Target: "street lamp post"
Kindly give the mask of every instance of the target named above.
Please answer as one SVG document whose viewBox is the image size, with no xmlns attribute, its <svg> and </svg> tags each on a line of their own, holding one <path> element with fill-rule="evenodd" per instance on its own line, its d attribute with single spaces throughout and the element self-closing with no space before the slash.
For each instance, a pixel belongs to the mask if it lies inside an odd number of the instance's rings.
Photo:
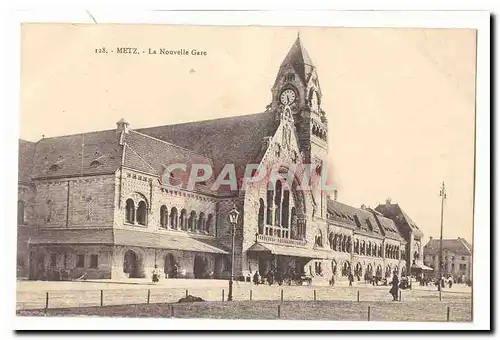
<svg viewBox="0 0 500 340">
<path fill-rule="evenodd" d="M 441 204 L 441 219 L 440 236 L 439 257 L 438 284 L 438 290 L 441 290 L 441 281 L 443 266 L 442 246 L 443 244 L 443 226 L 444 204 L 446 198 L 447 198 L 445 185 L 443 180 L 442 185 L 440 190 Z"/>
<path fill-rule="evenodd" d="M 232 301 L 233 299 L 232 289 L 233 285 L 234 267 L 234 262 L 235 250 L 234 252 L 235 243 L 236 223 L 237 225 L 239 213 L 235 205 L 234 205 L 232 210 L 230 211 L 228 215 L 229 221 L 232 227 L 232 236 L 231 259 L 230 277 L 229 282 L 229 289 L 228 294 L 227 301 Z"/>
</svg>

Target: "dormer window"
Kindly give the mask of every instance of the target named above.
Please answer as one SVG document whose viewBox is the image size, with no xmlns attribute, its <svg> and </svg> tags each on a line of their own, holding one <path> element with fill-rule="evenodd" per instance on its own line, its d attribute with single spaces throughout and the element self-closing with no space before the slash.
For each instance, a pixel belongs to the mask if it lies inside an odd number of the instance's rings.
<svg viewBox="0 0 500 340">
<path fill-rule="evenodd" d="M 373 231 L 373 227 L 369 219 L 366 219 L 366 222 L 368 227 L 370 231 Z"/>
<path fill-rule="evenodd" d="M 354 215 L 354 219 L 358 228 L 362 227 L 361 226 L 361 224 L 357 215 Z"/>
</svg>

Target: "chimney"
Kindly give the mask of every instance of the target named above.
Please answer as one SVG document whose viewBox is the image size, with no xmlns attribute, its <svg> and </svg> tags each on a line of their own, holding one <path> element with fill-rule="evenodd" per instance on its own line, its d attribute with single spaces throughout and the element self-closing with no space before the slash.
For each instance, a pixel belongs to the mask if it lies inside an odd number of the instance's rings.
<svg viewBox="0 0 500 340">
<path fill-rule="evenodd" d="M 391 203 L 391 198 L 387 198 L 386 201 L 386 205 L 390 205 Z"/>
<path fill-rule="evenodd" d="M 338 195 L 338 191 L 336 188 L 334 191 L 334 201 L 337 201 Z"/>
<path fill-rule="evenodd" d="M 129 123 L 124 120 L 126 119 L 122 118 L 115 124 L 117 125 L 117 129 L 116 131 L 120 145 L 123 145 L 123 141 L 125 133 L 126 134 L 128 134 L 129 130 Z"/>
</svg>

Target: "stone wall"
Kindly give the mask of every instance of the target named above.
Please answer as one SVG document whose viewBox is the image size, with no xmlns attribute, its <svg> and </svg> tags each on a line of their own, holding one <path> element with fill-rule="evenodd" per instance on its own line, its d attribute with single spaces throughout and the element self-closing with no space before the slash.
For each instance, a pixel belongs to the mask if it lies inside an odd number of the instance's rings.
<svg viewBox="0 0 500 340">
<path fill-rule="evenodd" d="M 35 189 L 35 193 L 32 198 L 28 203 L 27 218 L 28 224 L 44 227 L 66 228 L 69 227 L 96 227 L 111 226 L 113 222 L 114 175 L 104 175 L 102 176 L 91 176 L 80 179 L 67 179 L 39 180 L 34 183 Z"/>
<path fill-rule="evenodd" d="M 23 218 L 18 220 L 17 239 L 17 277 L 29 277 L 29 241 L 36 236 L 38 228 L 44 227 L 55 228 L 100 228 L 113 225 L 114 175 L 104 175 L 81 178 L 53 179 L 36 180 L 30 185 L 19 184 L 18 201 L 24 202 L 24 211 Z M 92 275 L 99 276 L 104 275 L 101 270 L 97 271 L 91 269 Z"/>
</svg>

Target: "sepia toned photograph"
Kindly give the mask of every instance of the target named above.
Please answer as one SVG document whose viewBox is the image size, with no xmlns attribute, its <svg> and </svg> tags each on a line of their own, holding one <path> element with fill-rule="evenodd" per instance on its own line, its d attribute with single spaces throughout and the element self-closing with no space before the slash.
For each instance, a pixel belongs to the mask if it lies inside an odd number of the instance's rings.
<svg viewBox="0 0 500 340">
<path fill-rule="evenodd" d="M 21 57 L 18 168 L 16 286 L 16 316 L 41 318 L 82 316 L 126 318 L 446 322 L 473 323 L 474 213 L 477 30 L 459 28 L 295 27 L 114 24 L 26 23 L 21 26 Z"/>
</svg>

